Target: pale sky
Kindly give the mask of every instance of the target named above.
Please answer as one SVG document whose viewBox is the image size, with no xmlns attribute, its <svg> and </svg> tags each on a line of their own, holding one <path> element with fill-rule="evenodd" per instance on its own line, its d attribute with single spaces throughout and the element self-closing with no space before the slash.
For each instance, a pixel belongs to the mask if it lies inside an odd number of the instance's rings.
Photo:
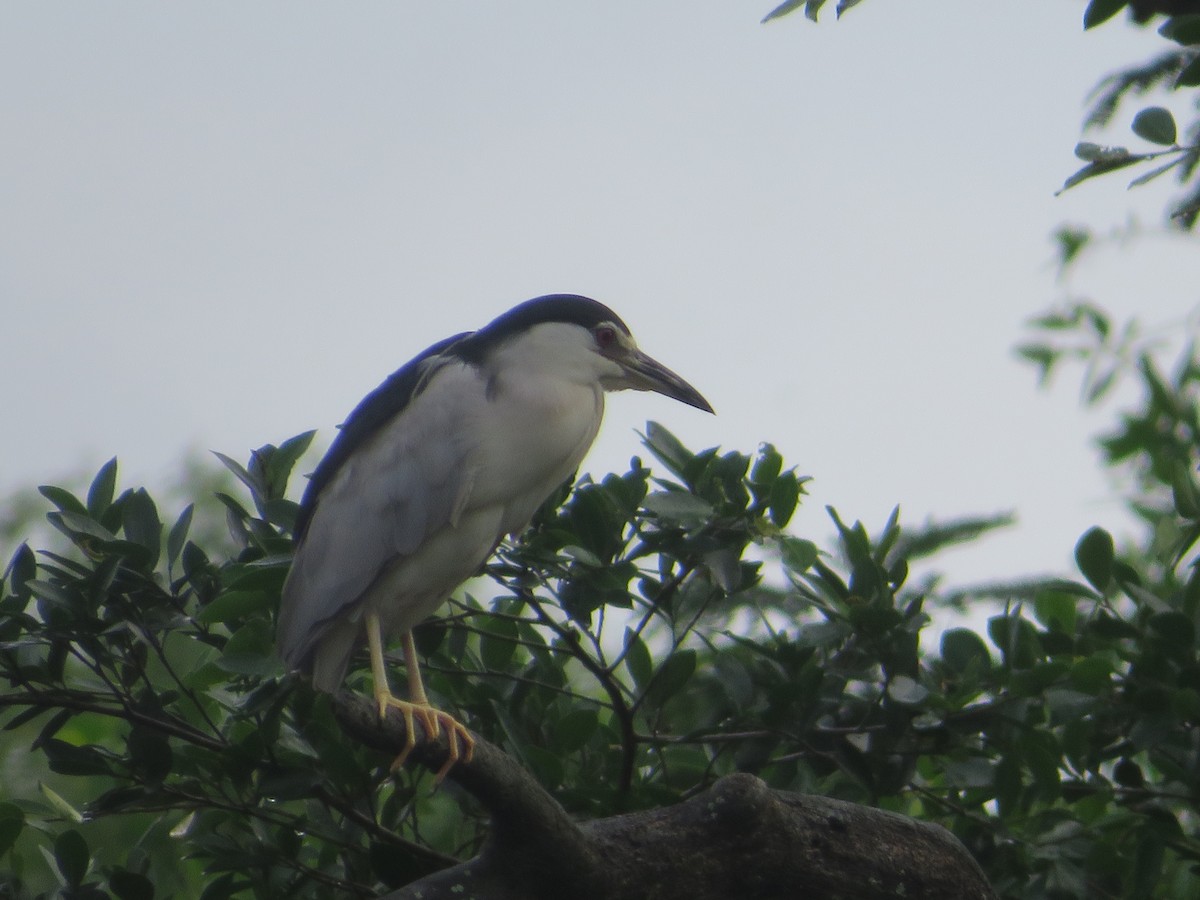
<svg viewBox="0 0 1200 900">
<path fill-rule="evenodd" d="M 189 449 L 215 449 L 243 460 L 250 448 L 317 427 L 323 444 L 359 398 L 415 353 L 448 334 L 480 326 L 517 301 L 552 291 L 587 293 L 618 310 L 646 350 L 695 384 L 719 411 L 713 418 L 655 395 L 615 395 L 588 471 L 624 470 L 647 418 L 662 422 L 691 446 L 751 450 L 769 440 L 814 483 L 794 530 L 818 540 L 830 534 L 826 503 L 878 530 L 895 503 L 909 522 L 1015 508 L 1021 527 L 945 560 L 958 581 L 1069 570 L 1071 547 L 1090 524 L 1121 530 L 1127 519 L 1097 467 L 1088 437 L 1109 419 L 1079 410 L 1073 377 L 1046 394 L 1012 354 L 1024 320 L 1066 292 L 1052 277 L 1050 233 L 1063 221 L 1112 228 L 1132 214 L 1155 224 L 1171 186 L 1127 193 L 1120 175 L 1053 196 L 1070 172 L 1086 93 L 1104 73 L 1163 48 L 1157 36 L 1115 23 L 1084 35 L 1081 1 L 875 0 L 816 26 L 799 15 L 761 26 L 774 2 L 511 2 L 499 3 L 5 3 L 0 8 L 0 295 L 5 313 L 0 361 L 0 494 L 122 459 L 124 486 L 161 481 Z M 1176 321 L 1195 306 L 1200 263 L 1180 242 L 1157 242 L 1097 260 L 1072 285 L 1123 317 Z M 1109 139 L 1127 140 L 1129 109 Z"/>
</svg>

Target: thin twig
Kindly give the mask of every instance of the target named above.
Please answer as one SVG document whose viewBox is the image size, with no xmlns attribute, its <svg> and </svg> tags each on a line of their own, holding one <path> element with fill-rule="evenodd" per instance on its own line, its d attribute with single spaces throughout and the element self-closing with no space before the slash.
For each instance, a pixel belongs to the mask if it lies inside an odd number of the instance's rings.
<svg viewBox="0 0 1200 900">
<path fill-rule="evenodd" d="M 227 747 L 226 742 L 212 737 L 172 718 L 162 719 L 144 713 L 126 704 L 118 697 L 108 697 L 102 694 L 71 691 L 36 691 L 28 693 L 0 695 L 0 707 L 36 707 L 50 709 L 62 708 L 83 712 L 90 712 L 122 719 L 138 724 L 147 726 L 212 751 L 224 751 Z"/>
</svg>

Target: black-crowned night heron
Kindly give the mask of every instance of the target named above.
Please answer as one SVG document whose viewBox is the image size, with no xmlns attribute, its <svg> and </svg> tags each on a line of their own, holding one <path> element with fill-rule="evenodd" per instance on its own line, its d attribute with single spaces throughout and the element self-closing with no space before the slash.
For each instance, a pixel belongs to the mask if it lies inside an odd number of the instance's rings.
<svg viewBox="0 0 1200 900">
<path fill-rule="evenodd" d="M 311 675 L 315 688 L 332 694 L 342 683 L 352 656 L 366 638 L 380 717 L 392 706 L 404 715 L 409 742 L 394 764 L 399 767 L 415 744 L 414 718 L 421 720 L 428 740 L 445 730 L 450 753 L 438 779 L 460 758 L 470 760 L 474 741 L 462 723 L 431 705 L 423 688 L 411 632 L 463 582 L 477 573 L 503 536 L 520 533 L 546 498 L 576 471 L 597 434 L 603 416 L 605 391 L 628 389 L 658 392 L 710 413 L 711 406 L 692 386 L 638 349 L 626 324 L 607 306 L 579 295 L 550 295 L 521 303 L 480 330 L 441 340 L 392 375 L 354 409 L 306 487 L 296 524 L 297 553 L 283 589 L 277 636 L 279 652 L 288 667 Z M 409 701 L 394 697 L 387 681 L 383 651 L 386 636 L 400 634 L 409 684 Z"/>
</svg>

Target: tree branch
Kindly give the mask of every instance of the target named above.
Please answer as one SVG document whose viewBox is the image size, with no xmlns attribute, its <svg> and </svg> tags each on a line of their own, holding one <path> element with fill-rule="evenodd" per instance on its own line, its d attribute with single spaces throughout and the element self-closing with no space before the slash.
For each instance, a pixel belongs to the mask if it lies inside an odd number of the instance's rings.
<svg viewBox="0 0 1200 900">
<path fill-rule="evenodd" d="M 128 704 L 121 695 L 65 689 L 40 690 L 32 689 L 26 692 L 0 695 L 0 707 L 27 707 L 47 710 L 66 709 L 81 713 L 89 712 L 122 719 L 163 733 L 211 751 L 218 752 L 225 750 L 227 745 L 221 738 L 208 735 L 171 716 L 158 717 L 144 712 Z"/>
<path fill-rule="evenodd" d="M 651 896 L 658 900 L 726 900 L 730 897 L 847 896 L 868 900 L 906 896 L 937 900 L 996 900 L 981 871 L 964 847 L 946 829 L 872 808 L 819 797 L 774 791 L 753 775 L 737 774 L 723 778 L 703 793 L 673 807 L 619 816 L 580 825 L 521 767 L 492 744 L 478 738 L 473 760 L 453 767 L 447 776 L 474 795 L 492 814 L 492 833 L 479 856 L 386 895 L 386 900 L 458 900 L 465 895 L 484 900 L 549 900 L 569 896 L 583 900 L 625 900 Z M 406 739 L 402 717 L 397 712 L 381 722 L 369 699 L 344 692 L 335 697 L 336 716 L 350 735 L 377 749 L 398 753 Z M 445 762 L 448 750 L 439 743 L 418 742 L 411 758 L 435 770 Z"/>
</svg>

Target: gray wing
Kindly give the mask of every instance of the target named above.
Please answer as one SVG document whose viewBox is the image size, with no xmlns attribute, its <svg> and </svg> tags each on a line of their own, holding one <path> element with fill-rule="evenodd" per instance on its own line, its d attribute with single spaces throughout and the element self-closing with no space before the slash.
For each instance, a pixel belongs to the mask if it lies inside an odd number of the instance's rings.
<svg viewBox="0 0 1200 900">
<path fill-rule="evenodd" d="M 287 666 L 311 672 L 314 654 L 324 639 L 340 642 L 347 658 L 362 635 L 357 608 L 377 578 L 399 561 L 413 554 L 433 533 L 454 522 L 469 502 L 477 429 L 470 427 L 474 412 L 471 404 L 482 400 L 484 392 L 477 369 L 452 358 L 438 363 L 438 369 L 428 375 L 426 386 L 406 407 L 348 454 L 315 498 L 283 592 L 277 635 L 278 649 Z"/>
<path fill-rule="evenodd" d="M 391 375 L 355 407 L 340 428 L 337 436 L 324 457 L 311 475 L 296 518 L 295 535 L 298 540 L 304 535 L 318 498 L 346 461 L 354 456 L 360 448 L 410 405 L 428 383 L 433 372 L 453 358 L 462 358 L 456 350 L 470 334 L 464 332 L 434 344 Z"/>
</svg>

